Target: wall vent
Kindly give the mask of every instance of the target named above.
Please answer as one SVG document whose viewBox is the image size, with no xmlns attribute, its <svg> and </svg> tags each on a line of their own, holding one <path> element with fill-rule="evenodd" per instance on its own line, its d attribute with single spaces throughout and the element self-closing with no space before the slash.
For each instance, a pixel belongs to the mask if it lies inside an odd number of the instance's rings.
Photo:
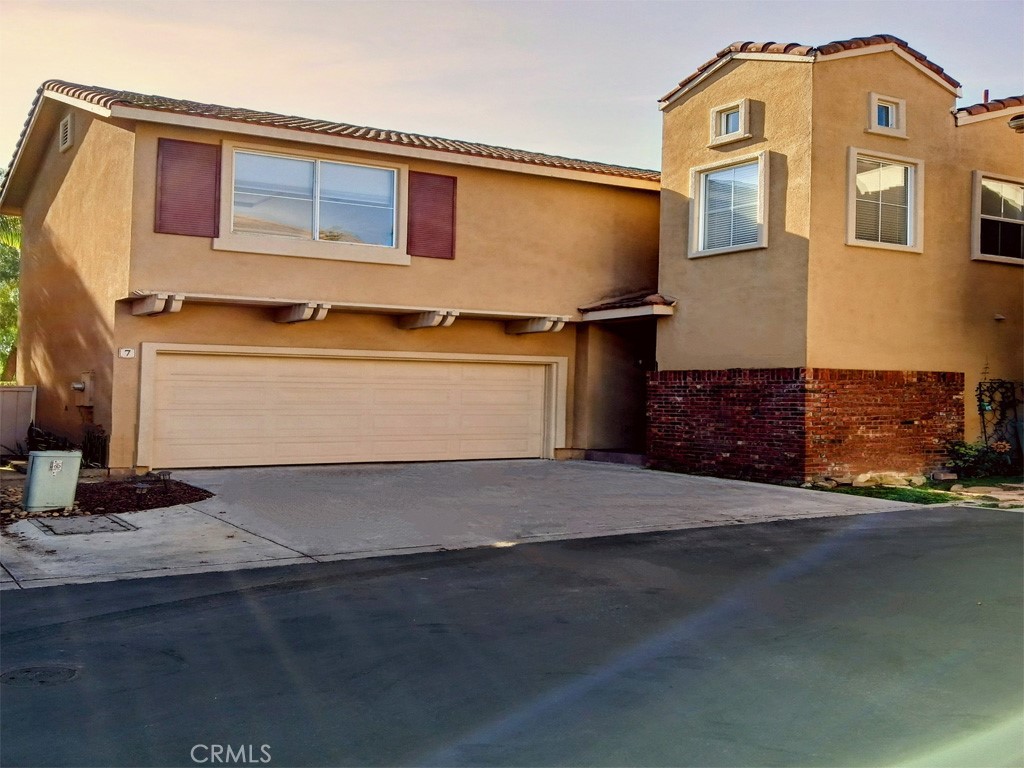
<svg viewBox="0 0 1024 768">
<path fill-rule="evenodd" d="M 74 142 L 72 114 L 68 114 L 60 122 L 58 134 L 58 144 L 60 152 L 65 152 L 72 146 Z"/>
</svg>

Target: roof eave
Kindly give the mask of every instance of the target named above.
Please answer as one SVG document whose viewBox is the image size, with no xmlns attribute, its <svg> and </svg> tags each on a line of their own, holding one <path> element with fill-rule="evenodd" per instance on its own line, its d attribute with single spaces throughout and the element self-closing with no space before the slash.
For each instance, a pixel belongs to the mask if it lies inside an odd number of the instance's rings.
<svg viewBox="0 0 1024 768">
<path fill-rule="evenodd" d="M 686 80 L 659 100 L 661 110 L 665 110 L 683 96 L 705 81 L 717 71 L 733 60 L 753 60 L 794 63 L 813 63 L 814 59 L 813 55 L 801 54 L 771 53 L 760 52 L 730 52 L 722 56 L 718 61 L 703 70 L 691 80 Z"/>
<path fill-rule="evenodd" d="M 113 104 L 110 113 L 112 117 L 141 122 L 171 125 L 250 136 L 300 142 L 310 144 L 463 165 L 622 187 L 654 191 L 660 190 L 660 180 L 647 179 L 499 159 L 428 148 L 393 144 L 373 140 L 320 134 L 293 128 L 261 125 L 227 119 Z"/>
<path fill-rule="evenodd" d="M 660 109 L 664 111 L 686 94 L 708 79 L 712 75 L 733 59 L 746 59 L 776 61 L 804 61 L 812 63 L 820 59 L 836 59 L 867 55 L 891 51 L 895 53 L 952 94 L 959 97 L 963 94 L 960 84 L 943 71 L 935 71 L 913 55 L 912 50 L 896 42 L 880 42 L 872 44 L 830 52 L 814 49 L 807 53 L 798 54 L 766 51 L 738 51 L 726 49 L 721 53 L 718 59 L 704 65 L 659 100 Z"/>
<path fill-rule="evenodd" d="M 35 151 L 38 140 L 37 135 L 41 129 L 41 116 L 50 110 L 50 106 L 55 103 L 62 103 L 89 111 L 104 117 L 110 117 L 110 110 L 75 98 L 47 90 L 40 90 L 37 94 L 8 168 L 0 192 L 0 214 L 20 216 L 29 185 L 28 181 L 34 174 L 44 154 L 42 149 Z"/>
<path fill-rule="evenodd" d="M 1020 106 L 1007 106 L 1001 109 L 988 111 L 976 114 L 972 114 L 964 110 L 957 110 L 953 112 L 956 126 L 959 127 L 989 120 L 1001 118 L 1006 118 L 1008 114 L 1024 112 L 1024 107 Z"/>
</svg>

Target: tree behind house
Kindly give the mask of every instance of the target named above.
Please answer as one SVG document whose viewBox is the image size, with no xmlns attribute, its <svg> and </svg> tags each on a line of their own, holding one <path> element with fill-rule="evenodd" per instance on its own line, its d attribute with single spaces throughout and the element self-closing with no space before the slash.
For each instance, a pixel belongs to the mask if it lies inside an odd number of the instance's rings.
<svg viewBox="0 0 1024 768">
<path fill-rule="evenodd" d="M 8 374 L 13 367 L 8 365 L 10 356 L 17 339 L 18 305 L 19 300 L 18 283 L 20 268 L 21 224 L 20 218 L 0 214 L 0 369 L 3 373 L 0 379 L 6 380 L 14 376 Z M 2 182 L 2 171 L 0 171 L 0 182 Z"/>
</svg>

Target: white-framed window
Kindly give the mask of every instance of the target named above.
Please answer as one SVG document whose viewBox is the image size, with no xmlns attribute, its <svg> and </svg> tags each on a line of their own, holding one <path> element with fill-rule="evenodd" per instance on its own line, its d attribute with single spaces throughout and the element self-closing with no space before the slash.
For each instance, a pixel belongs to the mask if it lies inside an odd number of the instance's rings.
<svg viewBox="0 0 1024 768">
<path fill-rule="evenodd" d="M 244 143 L 224 142 L 222 152 L 220 236 L 213 241 L 213 249 L 281 255 L 394 264 L 410 264 L 405 241 L 406 197 L 408 172 L 406 166 L 373 163 L 296 150 L 283 151 Z"/>
<path fill-rule="evenodd" d="M 868 105 L 868 123 L 867 132 L 899 138 L 907 139 L 906 124 L 906 100 L 887 96 L 872 92 L 869 96 Z"/>
<path fill-rule="evenodd" d="M 919 160 L 854 148 L 849 148 L 848 177 L 847 245 L 851 245 L 916 252 L 922 252 L 923 234 L 923 201 L 924 167 Z"/>
<path fill-rule="evenodd" d="M 767 246 L 767 199 L 769 152 L 764 152 L 733 159 L 728 163 L 694 168 L 691 172 L 690 236 L 688 254 L 691 258 L 763 248 Z"/>
<path fill-rule="evenodd" d="M 711 109 L 710 141 L 709 146 L 715 146 L 745 139 L 751 138 L 749 117 L 750 107 L 748 99 L 743 99 Z"/>
<path fill-rule="evenodd" d="M 238 233 L 387 247 L 395 247 L 397 169 L 235 150 L 231 232 Z"/>
<path fill-rule="evenodd" d="M 980 171 L 974 171 L 972 190 L 972 259 L 1018 264 L 1024 264 L 1024 180 Z"/>
</svg>

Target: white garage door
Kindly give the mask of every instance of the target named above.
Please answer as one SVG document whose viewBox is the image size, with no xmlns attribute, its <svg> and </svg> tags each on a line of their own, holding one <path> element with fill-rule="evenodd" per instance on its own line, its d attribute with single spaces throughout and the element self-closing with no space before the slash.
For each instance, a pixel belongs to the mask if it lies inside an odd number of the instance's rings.
<svg viewBox="0 0 1024 768">
<path fill-rule="evenodd" d="M 197 354 L 157 354 L 154 361 L 148 432 L 151 443 L 151 467 L 243 466 L 248 465 L 540 457 L 545 454 L 546 366 L 541 364 L 364 358 L 330 358 Z"/>
</svg>

